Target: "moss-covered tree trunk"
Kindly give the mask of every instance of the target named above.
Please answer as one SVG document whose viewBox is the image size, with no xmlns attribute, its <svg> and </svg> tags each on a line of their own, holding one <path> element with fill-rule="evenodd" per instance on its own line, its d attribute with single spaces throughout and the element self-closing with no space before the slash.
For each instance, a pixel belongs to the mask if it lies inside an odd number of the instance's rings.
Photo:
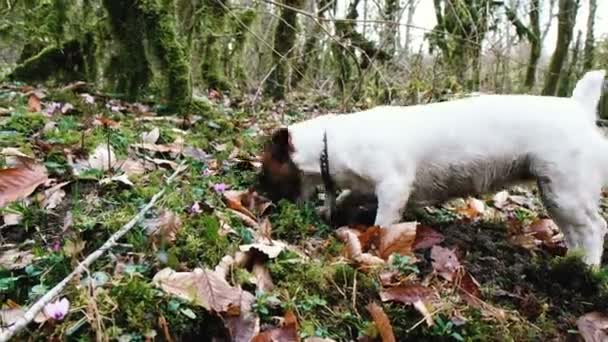
<svg viewBox="0 0 608 342">
<path fill-rule="evenodd" d="M 399 10 L 399 0 L 385 0 L 384 17 L 385 23 L 383 31 L 382 49 L 386 50 L 390 55 L 394 55 L 396 49 L 397 31 L 399 26 L 397 18 Z"/>
<path fill-rule="evenodd" d="M 559 0 L 558 29 L 558 34 L 556 46 L 552 56 L 542 92 L 543 95 L 550 96 L 555 95 L 556 93 L 559 78 L 568 52 L 568 48 L 572 39 L 572 31 L 574 26 L 578 4 L 578 0 Z"/>
<path fill-rule="evenodd" d="M 584 50 L 584 54 L 583 71 L 587 71 L 593 68 L 594 58 L 594 47 L 595 41 L 594 37 L 595 19 L 597 7 L 597 0 L 589 0 L 589 10 L 587 22 L 587 30 L 586 34 Z"/>
<path fill-rule="evenodd" d="M 180 111 L 187 107 L 190 103 L 192 94 L 189 62 L 186 58 L 186 53 L 184 47 L 178 38 L 176 23 L 175 5 L 173 0 L 104 0 L 104 5 L 108 13 L 114 39 L 119 45 L 113 54 L 107 70 L 109 78 L 114 80 L 114 88 L 120 92 L 124 92 L 128 99 L 136 99 L 148 87 L 154 71 L 161 76 L 165 95 L 169 105 L 173 110 Z M 158 71 L 153 69 L 153 65 L 158 67 Z"/>
<path fill-rule="evenodd" d="M 166 81 L 166 85 L 165 89 L 170 106 L 177 111 L 181 111 L 186 110 L 191 103 L 192 97 L 192 91 L 189 61 L 186 57 L 186 52 L 178 37 L 176 24 L 175 5 L 173 0 L 142 0 L 140 6 L 143 13 L 145 33 L 151 47 L 151 52 L 159 63 L 160 67 L 160 71 Z"/>
<path fill-rule="evenodd" d="M 224 60 L 227 56 L 224 55 L 224 45 L 225 40 L 221 38 L 227 35 L 226 29 L 227 11 L 228 4 L 227 0 L 202 0 L 201 17 L 202 38 L 201 43 L 201 77 L 203 81 L 209 88 L 219 90 L 230 90 L 230 84 L 227 79 L 224 72 Z"/>
<path fill-rule="evenodd" d="M 533 89 L 536 79 L 536 75 L 538 63 L 541 53 L 541 42 L 540 19 L 539 12 L 540 0 L 532 0 L 530 6 L 531 6 L 529 15 L 530 21 L 530 35 L 528 35 L 528 40 L 530 43 L 530 54 L 525 76 L 524 85 L 526 89 Z"/>
<path fill-rule="evenodd" d="M 145 36 L 145 28 L 143 22 L 143 14 L 139 7 L 138 0 L 103 0 L 103 4 L 107 12 L 114 43 L 114 48 L 111 52 L 110 60 L 106 68 L 106 76 L 110 88 L 114 91 L 122 94 L 129 100 L 136 100 L 147 87 L 152 77 L 149 61 L 145 54 L 144 40 Z"/>
<path fill-rule="evenodd" d="M 561 73 L 559 81 L 559 87 L 557 95 L 561 97 L 566 97 L 570 96 L 572 90 L 573 78 L 577 76 L 578 74 L 577 70 L 580 64 L 578 60 L 580 51 L 582 36 L 582 32 L 579 30 L 574 46 L 572 50 L 571 55 L 566 71 Z"/>
<path fill-rule="evenodd" d="M 297 31 L 297 12 L 291 8 L 300 8 L 304 0 L 284 0 L 285 7 L 282 7 L 279 21 L 275 30 L 273 54 L 273 69 L 268 78 L 265 89 L 266 94 L 276 100 L 280 100 L 285 98 L 286 89 L 289 70 L 290 57 L 296 41 Z"/>
</svg>

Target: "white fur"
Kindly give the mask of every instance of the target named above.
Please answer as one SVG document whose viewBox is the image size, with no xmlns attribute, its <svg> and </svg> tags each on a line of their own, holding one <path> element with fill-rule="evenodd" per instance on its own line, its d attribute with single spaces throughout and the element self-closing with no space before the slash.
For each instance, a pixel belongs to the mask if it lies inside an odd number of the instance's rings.
<svg viewBox="0 0 608 342">
<path fill-rule="evenodd" d="M 304 174 L 304 196 L 309 196 L 314 186 L 320 183 L 319 157 L 323 146 L 323 132 L 327 132 L 330 173 L 339 186 L 356 192 L 375 193 L 378 199 L 377 225 L 386 227 L 399 221 L 407 204 L 424 205 L 437 203 L 450 198 L 491 192 L 530 176 L 538 181 L 544 203 L 552 217 L 564 232 L 569 249 L 581 249 L 588 264 L 599 265 L 601 259 L 606 223 L 598 212 L 601 188 L 608 179 L 608 143 L 595 126 L 596 108 L 601 94 L 605 71 L 594 71 L 586 74 L 578 83 L 571 98 L 546 97 L 523 95 L 487 95 L 433 104 L 404 107 L 384 106 L 348 115 L 327 115 L 288 126 L 295 149 L 292 159 Z"/>
</svg>

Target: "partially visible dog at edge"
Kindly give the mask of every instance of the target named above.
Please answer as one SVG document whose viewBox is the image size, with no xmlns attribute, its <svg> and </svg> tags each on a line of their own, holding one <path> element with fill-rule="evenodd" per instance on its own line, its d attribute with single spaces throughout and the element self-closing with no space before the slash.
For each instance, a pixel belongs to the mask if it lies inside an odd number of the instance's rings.
<svg viewBox="0 0 608 342">
<path fill-rule="evenodd" d="M 324 149 L 324 134 L 327 140 L 325 148 L 330 161 L 329 174 L 337 187 L 346 190 L 339 196 L 338 201 L 352 194 L 367 195 L 374 194 L 379 202 L 374 224 L 384 229 L 400 221 L 405 207 L 435 205 L 456 197 L 473 196 L 496 191 L 518 182 L 536 181 L 544 206 L 564 234 L 568 250 L 582 250 L 586 264 L 600 265 L 607 224 L 598 212 L 602 188 L 608 181 L 608 141 L 596 125 L 597 109 L 604 85 L 605 70 L 594 70 L 586 73 L 577 83 L 571 98 L 525 95 L 485 95 L 431 104 L 407 106 L 382 106 L 351 114 L 328 114 L 276 130 L 264 147 L 257 188 L 273 200 L 307 201 L 314 194 L 317 186 L 322 184 L 320 156 Z"/>
</svg>

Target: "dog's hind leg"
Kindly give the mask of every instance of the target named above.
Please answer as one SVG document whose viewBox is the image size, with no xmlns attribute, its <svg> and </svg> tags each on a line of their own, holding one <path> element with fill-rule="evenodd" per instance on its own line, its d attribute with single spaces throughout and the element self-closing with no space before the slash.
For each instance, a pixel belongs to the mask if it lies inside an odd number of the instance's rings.
<svg viewBox="0 0 608 342">
<path fill-rule="evenodd" d="M 591 182 L 583 176 L 561 174 L 553 177 L 540 177 L 538 183 L 544 205 L 564 235 L 569 252 L 577 250 L 583 253 L 585 262 L 590 265 L 599 266 L 601 262 L 604 238 L 606 231 L 606 223 L 599 213 L 599 186 L 591 186 Z"/>
</svg>

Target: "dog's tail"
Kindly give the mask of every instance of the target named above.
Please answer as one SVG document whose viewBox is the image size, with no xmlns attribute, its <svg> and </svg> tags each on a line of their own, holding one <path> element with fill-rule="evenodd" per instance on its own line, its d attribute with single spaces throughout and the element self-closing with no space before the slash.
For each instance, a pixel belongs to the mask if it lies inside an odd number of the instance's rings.
<svg viewBox="0 0 608 342">
<path fill-rule="evenodd" d="M 606 72 L 605 70 L 592 70 L 585 73 L 581 79 L 577 83 L 573 91 L 572 98 L 584 106 L 587 110 L 590 120 L 595 121 L 597 117 L 597 109 L 604 87 L 604 80 Z"/>
</svg>

